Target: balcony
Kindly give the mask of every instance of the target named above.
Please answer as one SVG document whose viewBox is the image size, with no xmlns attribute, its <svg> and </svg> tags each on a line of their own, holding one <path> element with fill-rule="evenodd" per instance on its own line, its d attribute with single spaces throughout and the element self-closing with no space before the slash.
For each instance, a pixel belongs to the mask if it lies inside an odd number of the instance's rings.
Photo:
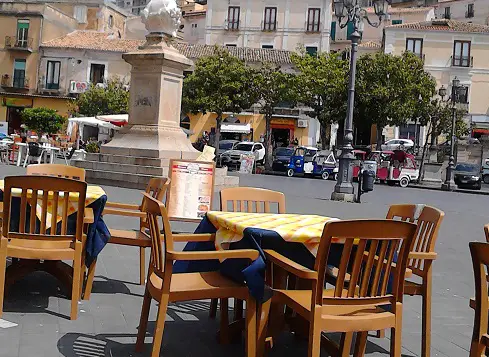
<svg viewBox="0 0 489 357">
<path fill-rule="evenodd" d="M 451 66 L 453 67 L 472 68 L 473 66 L 473 56 L 470 57 L 466 56 L 451 56 L 450 59 Z"/>
<path fill-rule="evenodd" d="M 262 27 L 261 25 L 262 31 L 267 32 L 272 32 L 277 30 L 277 21 L 262 21 Z"/>
<path fill-rule="evenodd" d="M 225 29 L 231 31 L 238 31 L 239 29 L 240 21 L 238 20 L 230 20 L 232 21 L 226 20 L 225 23 Z"/>
<path fill-rule="evenodd" d="M 22 37 L 10 36 L 6 36 L 5 39 L 5 48 L 11 50 L 32 52 L 32 38 L 28 37 L 20 38 Z"/>
<path fill-rule="evenodd" d="M 43 94 L 47 94 L 58 95 L 62 92 L 61 91 L 59 83 L 44 83 L 39 86 L 38 91 Z"/>
<path fill-rule="evenodd" d="M 28 78 L 22 77 L 13 77 L 13 78 L 7 74 L 4 74 L 1 79 L 0 85 L 5 89 L 10 90 L 16 91 L 20 91 L 29 90 L 29 82 Z"/>
<path fill-rule="evenodd" d="M 310 22 L 306 21 L 305 24 L 305 32 L 308 33 L 319 33 L 321 30 L 321 22 Z"/>
</svg>

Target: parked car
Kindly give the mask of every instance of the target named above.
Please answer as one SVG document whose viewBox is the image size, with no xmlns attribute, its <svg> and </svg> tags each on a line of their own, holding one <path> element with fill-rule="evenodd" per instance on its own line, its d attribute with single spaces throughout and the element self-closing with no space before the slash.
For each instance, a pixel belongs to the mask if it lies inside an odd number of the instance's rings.
<svg viewBox="0 0 489 357">
<path fill-rule="evenodd" d="M 255 162 L 258 164 L 264 164 L 265 160 L 265 150 L 264 146 L 260 143 L 248 142 L 241 142 L 236 144 L 232 149 L 225 152 L 220 156 L 221 165 L 226 166 L 230 166 L 239 167 L 240 163 L 241 155 L 243 154 L 245 155 L 253 153 L 255 156 Z"/>
<path fill-rule="evenodd" d="M 289 165 L 290 159 L 294 151 L 294 148 L 288 147 L 280 147 L 275 150 L 273 157 L 274 157 L 272 166 L 272 170 L 274 171 L 278 171 L 283 172 L 287 171 Z"/>
<path fill-rule="evenodd" d="M 414 147 L 414 143 L 412 140 L 408 139 L 391 139 L 386 142 L 381 146 L 383 151 L 390 150 L 388 151 L 401 150 L 407 151 L 409 149 L 413 149 Z"/>
<path fill-rule="evenodd" d="M 482 175 L 483 181 L 484 183 L 489 184 L 489 158 L 485 158 L 483 164 L 482 168 L 483 170 L 483 177 Z"/>
<path fill-rule="evenodd" d="M 482 177 L 481 169 L 480 165 L 471 163 L 458 163 L 455 168 L 454 175 L 454 181 L 456 185 L 460 188 L 474 188 L 480 190 L 482 185 Z"/>
<path fill-rule="evenodd" d="M 223 140 L 219 141 L 219 147 L 217 151 L 216 155 L 220 155 L 229 150 L 233 149 L 234 145 L 235 145 L 240 142 L 237 140 Z"/>
</svg>

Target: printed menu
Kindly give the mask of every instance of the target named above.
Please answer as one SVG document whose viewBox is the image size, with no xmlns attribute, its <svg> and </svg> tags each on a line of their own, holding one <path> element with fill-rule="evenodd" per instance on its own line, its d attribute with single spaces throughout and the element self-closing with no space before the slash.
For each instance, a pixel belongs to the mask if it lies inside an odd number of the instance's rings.
<svg viewBox="0 0 489 357">
<path fill-rule="evenodd" d="M 179 160 L 171 160 L 169 176 L 171 180 L 167 200 L 168 214 L 171 219 L 196 220 L 200 220 L 211 208 L 214 185 L 215 164 L 210 162 Z"/>
</svg>

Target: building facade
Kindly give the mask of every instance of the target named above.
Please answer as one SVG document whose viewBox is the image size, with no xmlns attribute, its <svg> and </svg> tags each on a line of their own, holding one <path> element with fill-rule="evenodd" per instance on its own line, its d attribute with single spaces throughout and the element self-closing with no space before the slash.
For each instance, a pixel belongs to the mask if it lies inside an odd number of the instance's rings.
<svg viewBox="0 0 489 357">
<path fill-rule="evenodd" d="M 229 46 L 258 48 L 275 49 L 294 51 L 300 46 L 304 46 L 309 53 L 328 52 L 329 48 L 331 21 L 331 0 L 312 0 L 305 2 L 301 1 L 283 0 L 275 1 L 267 0 L 263 1 L 253 0 L 212 0 L 207 2 L 207 8 L 205 34 L 205 43 L 209 45 L 218 44 Z"/>
<path fill-rule="evenodd" d="M 450 19 L 454 20 L 486 25 L 489 25 L 489 0 L 458 0 L 452 1 L 440 1 L 436 6 L 435 14 L 437 19 Z"/>
<path fill-rule="evenodd" d="M 489 26 L 460 22 L 452 20 L 441 19 L 417 23 L 390 26 L 385 28 L 385 37 L 384 52 L 399 55 L 405 51 L 412 51 L 422 58 L 425 64 L 425 69 L 432 74 L 437 83 L 437 88 L 444 86 L 450 94 L 452 80 L 457 77 L 465 88 L 465 94 L 462 99 L 468 111 L 467 120 L 475 130 L 483 131 L 489 129 L 489 60 Z M 415 129 L 407 127 L 407 128 L 395 128 L 386 139 L 404 137 Z M 421 131 L 420 138 L 424 136 Z"/>
</svg>

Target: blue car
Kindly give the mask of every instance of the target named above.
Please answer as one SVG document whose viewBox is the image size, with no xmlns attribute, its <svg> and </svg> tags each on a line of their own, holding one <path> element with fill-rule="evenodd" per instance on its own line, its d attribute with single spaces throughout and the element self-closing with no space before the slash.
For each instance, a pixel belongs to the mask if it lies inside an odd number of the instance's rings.
<svg viewBox="0 0 489 357">
<path fill-rule="evenodd" d="M 323 179 L 336 178 L 338 170 L 336 160 L 333 153 L 326 151 L 320 151 L 314 147 L 297 147 L 294 152 L 290 160 L 287 172 L 287 176 L 291 177 L 297 174 L 301 174 L 315 177 L 319 176 Z"/>
</svg>

